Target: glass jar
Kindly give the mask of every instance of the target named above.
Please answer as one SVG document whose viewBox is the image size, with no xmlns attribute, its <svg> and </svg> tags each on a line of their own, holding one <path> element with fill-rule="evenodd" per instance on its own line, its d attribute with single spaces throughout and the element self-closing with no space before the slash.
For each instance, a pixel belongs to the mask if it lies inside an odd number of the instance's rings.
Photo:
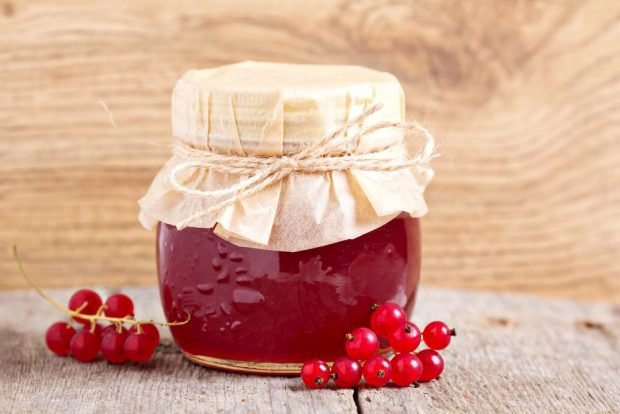
<svg viewBox="0 0 620 414">
<path fill-rule="evenodd" d="M 171 328 L 176 343 L 189 359 L 204 365 L 236 371 L 267 373 L 291 374 L 299 372 L 300 363 L 313 358 L 331 361 L 343 354 L 344 335 L 355 327 L 368 325 L 371 305 L 375 303 L 394 302 L 411 311 L 414 304 L 420 269 L 420 232 L 418 219 L 403 214 L 384 225 L 357 238 L 299 252 L 282 252 L 237 246 L 215 235 L 212 229 L 190 228 L 179 230 L 168 224 L 159 223 L 157 249 L 159 282 L 163 307 L 168 320 L 182 320 L 187 309 L 193 317 L 188 324 Z"/>
<path fill-rule="evenodd" d="M 298 374 L 302 363 L 313 357 L 331 361 L 344 354 L 344 336 L 354 328 L 369 324 L 372 303 L 395 302 L 412 312 L 420 271 L 420 218 L 428 211 L 422 194 L 433 173 L 428 164 L 434 147 L 432 136 L 422 129 L 423 147 L 418 148 L 405 131 L 420 126 L 405 121 L 403 88 L 393 75 L 360 67 L 245 62 L 211 69 L 188 71 L 176 84 L 172 98 L 173 154 L 153 181 L 146 195 L 140 201 L 140 220 L 146 228 L 157 228 L 157 265 L 162 303 L 167 319 L 175 323 L 189 318 L 188 324 L 171 327 L 175 341 L 185 356 L 199 364 L 232 371 L 271 374 Z"/>
</svg>

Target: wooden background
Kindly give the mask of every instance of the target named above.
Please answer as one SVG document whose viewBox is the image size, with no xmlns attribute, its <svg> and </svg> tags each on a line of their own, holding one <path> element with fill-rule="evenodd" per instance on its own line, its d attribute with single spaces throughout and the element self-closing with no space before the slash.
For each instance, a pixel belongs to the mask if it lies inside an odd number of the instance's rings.
<svg viewBox="0 0 620 414">
<path fill-rule="evenodd" d="M 620 2 L 601 0 L 531 1 L 335 1 L 329 0 L 261 1 L 22 1 L 0 0 L 0 289 L 24 288 L 10 256 L 10 244 L 18 243 L 30 273 L 44 286 L 142 284 L 155 282 L 154 235 L 138 226 L 136 202 L 168 155 L 170 93 L 176 79 L 187 69 L 229 63 L 248 59 L 316 63 L 360 64 L 396 73 L 406 89 L 409 114 L 431 127 L 439 140 L 442 157 L 435 162 L 436 178 L 427 194 L 431 212 L 424 220 L 424 283 L 442 286 L 535 292 L 547 295 L 620 301 Z M 104 101 L 114 117 L 115 128 L 100 103 Z"/>
</svg>

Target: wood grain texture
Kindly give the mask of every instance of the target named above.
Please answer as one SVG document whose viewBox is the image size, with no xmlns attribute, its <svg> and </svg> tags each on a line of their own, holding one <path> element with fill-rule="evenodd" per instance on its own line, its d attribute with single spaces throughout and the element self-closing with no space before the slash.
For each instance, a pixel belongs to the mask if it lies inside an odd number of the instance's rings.
<svg viewBox="0 0 620 414">
<path fill-rule="evenodd" d="M 550 2 L 517 0 L 508 2 L 474 1 L 269 1 L 216 2 L 212 1 L 19 1 L 3 0 L 0 13 L 0 289 L 23 286 L 9 257 L 9 245 L 17 242 L 33 274 L 46 286 L 154 283 L 154 235 L 138 227 L 136 202 L 168 155 L 170 92 L 175 81 L 185 70 L 250 59 L 299 62 L 360 64 L 395 73 L 404 84 L 410 114 L 430 127 L 439 139 L 442 157 L 435 162 L 436 178 L 427 194 L 431 212 L 424 221 L 424 283 L 445 286 L 522 291 L 579 298 L 602 298 L 620 303 L 620 219 L 620 3 L 601 0 Z M 115 129 L 99 101 L 103 101 L 114 115 Z"/>
<path fill-rule="evenodd" d="M 79 411 L 93 413 L 127 412 L 132 413 L 181 413 L 185 412 L 234 413 L 246 412 L 257 413 L 328 413 L 355 412 L 353 390 L 333 390 L 323 393 L 307 393 L 299 378 L 270 377 L 265 378 L 218 372 L 195 365 L 184 359 L 172 341 L 169 330 L 162 331 L 162 339 L 154 358 L 145 364 L 127 364 L 112 366 L 103 361 L 85 364 L 52 355 L 45 347 L 44 336 L 46 328 L 54 318 L 43 316 L 50 313 L 49 305 L 31 292 L 2 293 L 0 332 L 5 339 L 1 342 L 0 350 L 10 352 L 0 357 L 0 368 L 3 374 L 0 380 L 0 408 L 6 413 L 58 413 Z M 154 287 L 123 291 L 133 297 L 137 306 L 136 314 L 156 318 L 162 321 L 163 316 Z M 65 301 L 70 297 L 71 291 L 53 292 L 56 298 Z M 8 321 L 8 314 L 19 315 L 19 320 Z M 62 320 L 62 313 L 56 316 Z"/>
<path fill-rule="evenodd" d="M 183 359 L 172 342 L 168 331 L 162 333 L 162 342 L 152 361 L 144 365 L 110 366 L 102 360 L 89 365 L 53 356 L 44 348 L 44 332 L 48 324 L 62 317 L 32 292 L 9 292 L 0 293 L 0 396 L 2 412 L 139 412 L 306 413 L 532 413 L 615 413 L 620 411 L 620 360 L 616 357 L 620 351 L 620 308 L 609 304 L 536 299 L 530 296 L 425 288 L 420 293 L 420 307 L 413 320 L 422 324 L 438 317 L 456 327 L 459 333 L 448 350 L 443 352 L 446 367 L 441 379 L 415 388 L 386 387 L 378 390 L 361 385 L 355 391 L 333 389 L 309 391 L 298 378 L 261 377 L 217 372 L 190 363 Z M 162 318 L 156 288 L 137 288 L 123 290 L 136 300 L 138 316 Z M 52 291 L 53 296 L 63 301 L 68 299 L 71 290 Z"/>
</svg>

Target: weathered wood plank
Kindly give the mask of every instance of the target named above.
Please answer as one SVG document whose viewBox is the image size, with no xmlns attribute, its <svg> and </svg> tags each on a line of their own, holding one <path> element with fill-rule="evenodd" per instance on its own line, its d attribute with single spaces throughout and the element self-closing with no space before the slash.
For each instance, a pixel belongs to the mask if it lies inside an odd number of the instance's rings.
<svg viewBox="0 0 620 414">
<path fill-rule="evenodd" d="M 441 379 L 417 388 L 400 389 L 390 387 L 378 390 L 364 388 L 359 391 L 359 401 L 363 412 L 407 413 L 465 412 L 472 413 L 612 413 L 620 412 L 620 308 L 612 305 L 536 299 L 526 296 L 466 292 L 428 289 L 422 292 L 418 306 L 420 311 L 419 320 L 426 321 L 437 318 L 449 321 L 458 328 L 458 335 L 449 349 L 442 352 L 446 366 Z"/>
<path fill-rule="evenodd" d="M 328 390 L 324 392 L 309 392 L 297 378 L 247 376 L 214 371 L 196 365 L 184 359 L 172 341 L 168 331 L 162 332 L 162 342 L 154 358 L 148 364 L 112 366 L 103 361 L 87 364 L 51 355 L 45 348 L 44 335 L 46 327 L 55 320 L 62 320 L 62 316 L 41 299 L 31 293 L 16 292 L 0 294 L 0 373 L 0 412 L 98 412 L 163 413 L 167 412 L 270 413 L 356 413 L 352 390 Z M 135 300 L 137 307 L 136 315 L 161 319 L 162 315 L 156 288 L 125 289 Z M 53 291 L 54 297 L 67 301 L 70 291 Z"/>
<path fill-rule="evenodd" d="M 169 152 L 165 144 L 169 137 L 169 95 L 174 82 L 185 70 L 249 59 L 303 62 L 360 64 L 396 73 L 407 91 L 409 113 L 427 125 L 438 135 L 442 157 L 435 162 L 437 176 L 428 193 L 431 214 L 423 222 L 425 238 L 424 281 L 435 285 L 534 292 L 582 298 L 602 298 L 620 302 L 620 222 L 617 218 L 620 188 L 620 2 L 598 0 L 551 2 L 524 1 L 500 2 L 453 1 L 377 2 L 372 0 L 268 1 L 107 1 L 6 0 L 0 12 L 0 247 L 19 243 L 32 271 L 42 275 L 46 286 L 143 283 L 153 282 L 153 235 L 138 227 L 136 202 Z M 0 249 L 0 289 L 21 286 L 6 249 Z M 119 128 L 114 128 L 99 101 L 108 105 Z"/>
<path fill-rule="evenodd" d="M 356 403 L 352 390 L 332 390 L 308 391 L 297 378 L 270 378 L 221 373 L 188 363 L 178 354 L 167 332 L 154 360 L 145 366 L 110 366 L 104 362 L 81 364 L 68 359 L 51 356 L 44 346 L 43 337 L 46 326 L 59 318 L 49 306 L 31 292 L 0 293 L 0 407 L 7 412 L 109 412 L 119 409 L 128 412 L 352 412 L 408 412 L 425 413 L 448 412 L 522 412 L 553 413 L 564 412 L 611 413 L 620 411 L 620 339 L 620 308 L 611 304 L 546 300 L 524 296 L 427 288 L 422 290 L 414 320 L 425 323 L 433 319 L 444 319 L 460 331 L 450 349 L 444 352 L 446 369 L 440 381 L 408 389 L 388 387 L 377 390 L 360 387 Z M 124 289 L 136 300 L 138 316 L 160 317 L 161 313 L 156 288 Z M 51 291 L 58 299 L 67 300 L 70 291 Z"/>
</svg>

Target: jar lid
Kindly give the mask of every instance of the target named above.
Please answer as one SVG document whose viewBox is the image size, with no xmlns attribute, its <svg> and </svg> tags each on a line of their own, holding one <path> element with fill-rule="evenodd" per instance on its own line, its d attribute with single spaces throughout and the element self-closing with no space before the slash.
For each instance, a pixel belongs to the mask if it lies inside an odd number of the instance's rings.
<svg viewBox="0 0 620 414">
<path fill-rule="evenodd" d="M 315 65 L 272 63 L 248 61 L 215 68 L 188 71 L 177 83 L 172 96 L 172 128 L 174 136 L 196 145 L 208 145 L 211 149 L 227 153 L 244 153 L 250 155 L 276 155 L 294 153 L 300 146 L 313 143 L 367 109 L 370 104 L 382 104 L 382 110 L 373 116 L 373 121 L 398 121 L 403 119 L 405 111 L 404 94 L 399 81 L 391 74 L 357 66 Z"/>
<path fill-rule="evenodd" d="M 424 215 L 427 210 L 423 193 L 433 174 L 428 164 L 433 150 L 433 138 L 424 129 L 425 145 L 418 151 L 405 144 L 404 122 L 404 95 L 398 80 L 390 74 L 356 66 L 335 66 L 245 62 L 216 68 L 188 71 L 176 84 L 172 98 L 172 127 L 175 145 L 173 155 L 156 176 L 147 193 L 140 201 L 140 220 L 147 229 L 160 222 L 182 227 L 215 228 L 215 233 L 239 245 L 284 251 L 299 251 L 358 237 L 383 225 L 404 211 L 415 217 Z"/>
</svg>

